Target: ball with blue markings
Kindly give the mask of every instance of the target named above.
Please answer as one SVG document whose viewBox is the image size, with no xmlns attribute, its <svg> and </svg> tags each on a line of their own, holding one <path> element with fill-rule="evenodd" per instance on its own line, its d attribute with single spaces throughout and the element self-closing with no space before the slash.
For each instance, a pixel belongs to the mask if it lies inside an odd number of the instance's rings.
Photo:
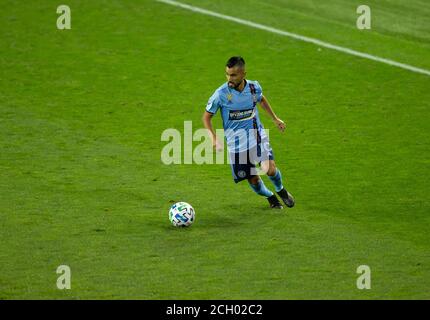
<svg viewBox="0 0 430 320">
<path fill-rule="evenodd" d="M 171 207 L 169 211 L 169 219 L 173 226 L 178 227 L 187 227 L 191 225 L 194 221 L 195 219 L 195 212 L 192 206 L 189 204 L 185 202 L 178 202 L 171 206 Z"/>
</svg>

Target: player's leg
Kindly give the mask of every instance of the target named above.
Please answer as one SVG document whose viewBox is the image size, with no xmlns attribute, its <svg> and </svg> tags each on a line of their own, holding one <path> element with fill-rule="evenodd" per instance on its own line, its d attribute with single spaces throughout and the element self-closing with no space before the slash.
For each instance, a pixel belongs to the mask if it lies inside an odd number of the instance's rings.
<svg viewBox="0 0 430 320">
<path fill-rule="evenodd" d="M 279 169 L 277 168 L 274 160 L 266 160 L 261 162 L 261 168 L 268 176 L 270 180 L 273 184 L 277 193 L 282 199 L 287 206 L 288 207 L 293 207 L 295 203 L 294 199 L 290 193 L 284 188 L 282 181 L 282 175 Z"/>
<path fill-rule="evenodd" d="M 268 198 L 273 195 L 273 192 L 268 189 L 265 185 L 261 178 L 257 175 L 256 175 L 248 178 L 248 182 L 250 186 L 253 190 L 256 193 L 267 198 Z"/>
<path fill-rule="evenodd" d="M 246 179 L 253 191 L 259 195 L 266 197 L 268 200 L 271 208 L 283 209 L 283 207 L 274 193 L 268 189 L 255 171 L 256 168 L 254 163 L 250 161 L 249 151 L 245 151 L 244 153 L 230 153 L 230 163 L 234 180 L 237 183 L 241 181 Z"/>
<path fill-rule="evenodd" d="M 266 187 L 263 181 L 258 175 L 256 175 L 248 177 L 248 182 L 253 191 L 258 194 L 267 198 L 269 202 L 271 208 L 281 209 L 283 208 L 281 204 L 275 194 Z"/>
</svg>

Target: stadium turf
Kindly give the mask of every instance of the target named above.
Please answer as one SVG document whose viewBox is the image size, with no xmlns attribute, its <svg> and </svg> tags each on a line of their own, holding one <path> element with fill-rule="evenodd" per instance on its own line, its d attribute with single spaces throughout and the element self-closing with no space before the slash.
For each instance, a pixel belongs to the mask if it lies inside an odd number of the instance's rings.
<svg viewBox="0 0 430 320">
<path fill-rule="evenodd" d="M 180 299 L 430 299 L 429 135 L 430 77 L 370 60 L 359 58 L 260 30 L 192 12 L 155 1 L 66 1 L 72 12 L 72 30 L 56 30 L 58 1 L 0 1 L 0 32 L 0 299 Z M 184 120 L 192 121 L 195 129 L 202 127 L 201 116 L 209 96 L 224 80 L 224 63 L 230 56 L 239 54 L 246 58 L 249 79 L 258 80 L 277 114 L 288 123 L 286 133 L 279 133 L 266 115 L 260 112 L 270 135 L 276 161 L 297 204 L 292 210 L 270 211 L 266 200 L 253 194 L 245 182 L 235 185 L 228 165 L 164 165 L 159 157 L 165 143 L 160 138 L 164 129 L 175 128 L 183 132 Z M 372 30 L 360 31 L 355 26 L 359 1 L 305 1 L 301 0 L 231 1 L 188 0 L 183 2 L 423 68 L 430 69 L 430 4 L 426 1 L 366 1 L 372 10 Z M 168 224 L 168 209 L 174 201 L 188 201 L 196 210 L 196 223 L 188 229 L 176 229 Z M 58 290 L 56 268 L 65 263 L 72 271 L 72 290 Z M 372 272 L 371 290 L 356 289 L 356 268 L 367 264 Z M 214 125 L 222 127 L 218 114 Z M 265 176 L 266 185 L 273 188 Z"/>
</svg>

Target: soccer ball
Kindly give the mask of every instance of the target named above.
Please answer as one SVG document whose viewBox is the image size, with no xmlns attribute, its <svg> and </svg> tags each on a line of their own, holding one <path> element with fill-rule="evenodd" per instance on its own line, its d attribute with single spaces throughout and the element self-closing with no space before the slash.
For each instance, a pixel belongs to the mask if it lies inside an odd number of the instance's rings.
<svg viewBox="0 0 430 320">
<path fill-rule="evenodd" d="M 189 204 L 185 202 L 178 202 L 171 206 L 171 207 L 169 211 L 169 219 L 173 226 L 178 227 L 185 227 L 189 226 L 194 222 L 195 218 L 195 212 L 192 206 Z"/>
</svg>

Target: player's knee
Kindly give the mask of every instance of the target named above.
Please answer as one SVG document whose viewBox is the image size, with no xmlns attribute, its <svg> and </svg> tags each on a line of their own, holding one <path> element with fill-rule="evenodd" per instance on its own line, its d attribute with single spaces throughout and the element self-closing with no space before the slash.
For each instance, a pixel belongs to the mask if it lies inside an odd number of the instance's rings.
<svg viewBox="0 0 430 320">
<path fill-rule="evenodd" d="M 261 167 L 260 168 L 264 174 L 268 174 L 270 167 L 270 163 L 267 161 L 265 161 L 261 163 Z"/>
<path fill-rule="evenodd" d="M 274 163 L 270 163 L 267 170 L 267 175 L 270 176 L 274 176 L 276 173 L 276 167 Z"/>
<path fill-rule="evenodd" d="M 259 181 L 259 176 L 253 176 L 249 178 L 248 177 L 248 181 L 250 184 L 257 185 Z"/>
</svg>

